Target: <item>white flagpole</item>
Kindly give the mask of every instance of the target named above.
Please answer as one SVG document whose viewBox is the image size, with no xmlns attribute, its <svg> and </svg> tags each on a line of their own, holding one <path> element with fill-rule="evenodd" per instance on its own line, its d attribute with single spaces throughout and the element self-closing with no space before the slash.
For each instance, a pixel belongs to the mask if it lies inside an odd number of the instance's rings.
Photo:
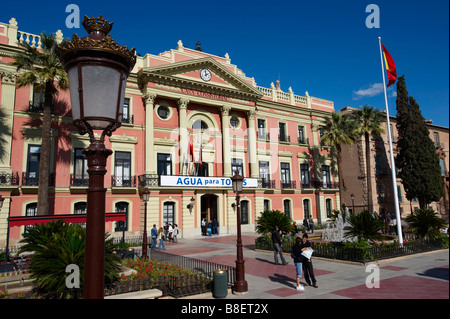
<svg viewBox="0 0 450 319">
<path fill-rule="evenodd" d="M 378 37 L 379 43 L 381 63 L 383 80 L 384 95 L 385 101 L 386 112 L 387 122 L 387 127 L 390 153 L 391 171 L 393 187 L 394 194 L 395 208 L 396 216 L 399 245 L 403 248 L 403 241 L 401 223 L 401 218 L 399 208 L 398 195 L 396 177 L 396 173 L 392 143 L 392 138 L 391 134 L 388 104 L 386 88 L 385 77 L 385 71 L 382 47 L 381 42 L 381 37 Z"/>
</svg>

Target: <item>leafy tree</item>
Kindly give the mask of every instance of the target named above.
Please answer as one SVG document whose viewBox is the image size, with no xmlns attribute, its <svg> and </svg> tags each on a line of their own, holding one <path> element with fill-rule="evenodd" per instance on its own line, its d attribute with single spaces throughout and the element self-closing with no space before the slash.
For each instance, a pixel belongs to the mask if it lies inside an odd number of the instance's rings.
<svg viewBox="0 0 450 319">
<path fill-rule="evenodd" d="M 445 221 L 441 218 L 431 209 L 419 209 L 414 212 L 406 217 L 406 222 L 413 228 L 416 233 L 420 238 L 429 237 L 434 237 L 439 234 L 441 228 L 444 228 L 446 225 Z"/>
<path fill-rule="evenodd" d="M 367 105 L 366 105 L 348 115 L 357 123 L 355 130 L 355 133 L 359 136 L 364 136 L 365 143 L 366 161 L 366 178 L 368 198 L 368 205 L 369 213 L 373 208 L 372 189 L 371 180 L 371 155 L 370 142 L 371 136 L 380 136 L 381 133 L 384 133 L 384 130 L 381 126 L 384 121 L 385 116 L 383 112 Z"/>
<path fill-rule="evenodd" d="M 278 226 L 280 231 L 289 233 L 293 231 L 292 225 L 293 221 L 284 213 L 277 210 L 273 210 L 269 211 L 265 211 L 261 213 L 260 217 L 257 218 L 256 223 L 256 232 L 260 234 L 264 234 L 271 233 L 275 228 L 275 226 Z"/>
<path fill-rule="evenodd" d="M 379 218 L 374 218 L 372 214 L 367 210 L 363 210 L 360 214 L 351 213 L 346 220 L 350 225 L 344 227 L 346 237 L 357 237 L 358 241 L 365 240 L 370 241 L 379 239 L 383 237 L 379 232 L 384 226 L 384 222 L 378 219 Z"/>
<path fill-rule="evenodd" d="M 33 253 L 32 260 L 29 265 L 31 276 L 37 288 L 35 290 L 40 293 L 56 292 L 66 290 L 66 279 L 69 273 L 66 273 L 66 267 L 71 264 L 78 265 L 80 272 L 80 287 L 83 287 L 85 254 L 85 244 L 86 230 L 78 224 L 68 224 L 63 219 L 42 224 L 38 224 L 25 232 L 21 241 L 24 244 L 18 253 L 29 252 Z M 108 239 L 109 234 L 105 234 L 105 283 L 110 283 L 117 277 L 117 273 L 120 268 L 120 262 L 117 257 L 113 254 L 114 247 L 112 239 Z"/>
<path fill-rule="evenodd" d="M 421 209 L 427 208 L 429 203 L 439 200 L 444 194 L 438 155 L 435 149 L 435 146 L 429 135 L 429 131 L 420 110 L 419 106 L 413 97 L 408 97 L 404 76 L 399 78 L 397 85 L 397 127 L 399 134 L 399 138 L 397 144 L 397 149 L 396 166 L 399 171 L 399 176 L 404 187 L 407 199 L 411 201 L 412 199 L 417 198 Z"/>
<path fill-rule="evenodd" d="M 353 144 L 356 140 L 354 133 L 356 123 L 347 115 L 343 115 L 339 112 L 333 112 L 330 117 L 326 117 L 323 123 L 323 127 L 324 133 L 320 139 L 321 145 L 328 144 L 335 147 L 337 155 L 337 162 L 338 168 L 339 182 L 340 202 L 343 203 L 342 198 L 344 190 L 344 180 L 342 170 L 342 153 L 341 144 Z"/>
<path fill-rule="evenodd" d="M 43 112 L 42 123 L 42 139 L 40 159 L 39 176 L 38 201 L 37 210 L 37 215 L 47 215 L 49 207 L 48 202 L 49 175 L 50 167 L 51 133 L 51 119 L 53 99 L 58 93 L 58 89 L 65 90 L 68 88 L 68 80 L 67 75 L 55 51 L 56 43 L 55 36 L 41 33 L 40 38 L 41 38 L 42 48 L 38 49 L 26 43 L 20 44 L 25 50 L 14 56 L 14 61 L 10 63 L 17 68 L 17 71 L 23 70 L 17 81 L 17 86 L 21 87 L 33 84 L 35 88 L 44 92 Z"/>
</svg>

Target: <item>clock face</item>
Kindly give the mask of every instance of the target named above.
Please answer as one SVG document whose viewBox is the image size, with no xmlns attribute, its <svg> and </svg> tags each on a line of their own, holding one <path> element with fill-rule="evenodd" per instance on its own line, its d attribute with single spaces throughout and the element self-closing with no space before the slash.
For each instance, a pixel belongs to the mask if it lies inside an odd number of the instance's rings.
<svg viewBox="0 0 450 319">
<path fill-rule="evenodd" d="M 211 73 L 210 71 L 206 69 L 202 69 L 200 73 L 201 78 L 205 81 L 210 81 L 211 79 Z"/>
</svg>

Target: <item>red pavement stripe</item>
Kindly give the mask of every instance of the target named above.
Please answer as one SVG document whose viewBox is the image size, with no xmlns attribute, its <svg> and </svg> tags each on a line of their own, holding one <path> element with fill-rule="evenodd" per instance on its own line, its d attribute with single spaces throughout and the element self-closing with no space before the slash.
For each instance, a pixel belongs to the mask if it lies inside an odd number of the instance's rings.
<svg viewBox="0 0 450 319">
<path fill-rule="evenodd" d="M 365 284 L 332 292 L 334 294 L 354 299 L 449 299 L 449 283 L 445 281 L 411 276 L 403 275 L 397 277 L 386 279 L 380 281 L 380 288 L 367 288 Z"/>
</svg>

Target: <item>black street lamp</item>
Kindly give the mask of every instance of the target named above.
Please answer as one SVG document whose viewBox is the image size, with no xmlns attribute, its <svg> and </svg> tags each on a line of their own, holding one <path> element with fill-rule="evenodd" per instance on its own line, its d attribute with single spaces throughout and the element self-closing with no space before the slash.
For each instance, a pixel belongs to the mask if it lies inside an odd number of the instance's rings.
<svg viewBox="0 0 450 319">
<path fill-rule="evenodd" d="M 142 257 L 144 258 L 148 258 L 147 251 L 148 244 L 147 235 L 147 203 L 149 199 L 150 195 L 150 191 L 146 187 L 145 189 L 142 194 L 145 208 L 144 215 L 144 229 L 143 234 L 142 253 Z"/>
<path fill-rule="evenodd" d="M 236 209 L 237 219 L 237 248 L 236 271 L 236 279 L 234 287 L 234 291 L 238 293 L 246 293 L 248 290 L 248 285 L 245 279 L 245 272 L 243 254 L 243 250 L 241 232 L 241 227 L 240 204 L 240 194 L 243 189 L 243 183 L 244 177 L 240 176 L 237 170 L 232 178 L 231 176 L 232 182 L 233 190 L 236 194 L 236 203 L 237 211 Z"/>
<path fill-rule="evenodd" d="M 135 49 L 130 50 L 117 44 L 108 33 L 112 30 L 112 24 L 101 16 L 97 18 L 85 16 L 82 23 L 89 35 L 80 39 L 75 33 L 71 42 L 66 40 L 56 48 L 59 57 L 68 75 L 73 122 L 81 135 L 88 133 L 90 140 L 90 146 L 82 151 L 86 156 L 88 162 L 89 186 L 87 193 L 86 241 L 84 287 L 84 299 L 104 299 L 105 215 L 105 203 L 106 189 L 104 185 L 107 158 L 113 153 L 104 145 L 105 135 L 110 136 L 121 124 L 123 113 L 123 105 L 126 82 L 128 76 L 136 61 Z M 100 140 L 95 139 L 94 130 L 101 130 Z"/>
<path fill-rule="evenodd" d="M 355 214 L 355 208 L 354 203 L 355 199 L 355 195 L 353 193 L 349 196 L 351 196 L 352 204 L 352 213 Z"/>
</svg>

